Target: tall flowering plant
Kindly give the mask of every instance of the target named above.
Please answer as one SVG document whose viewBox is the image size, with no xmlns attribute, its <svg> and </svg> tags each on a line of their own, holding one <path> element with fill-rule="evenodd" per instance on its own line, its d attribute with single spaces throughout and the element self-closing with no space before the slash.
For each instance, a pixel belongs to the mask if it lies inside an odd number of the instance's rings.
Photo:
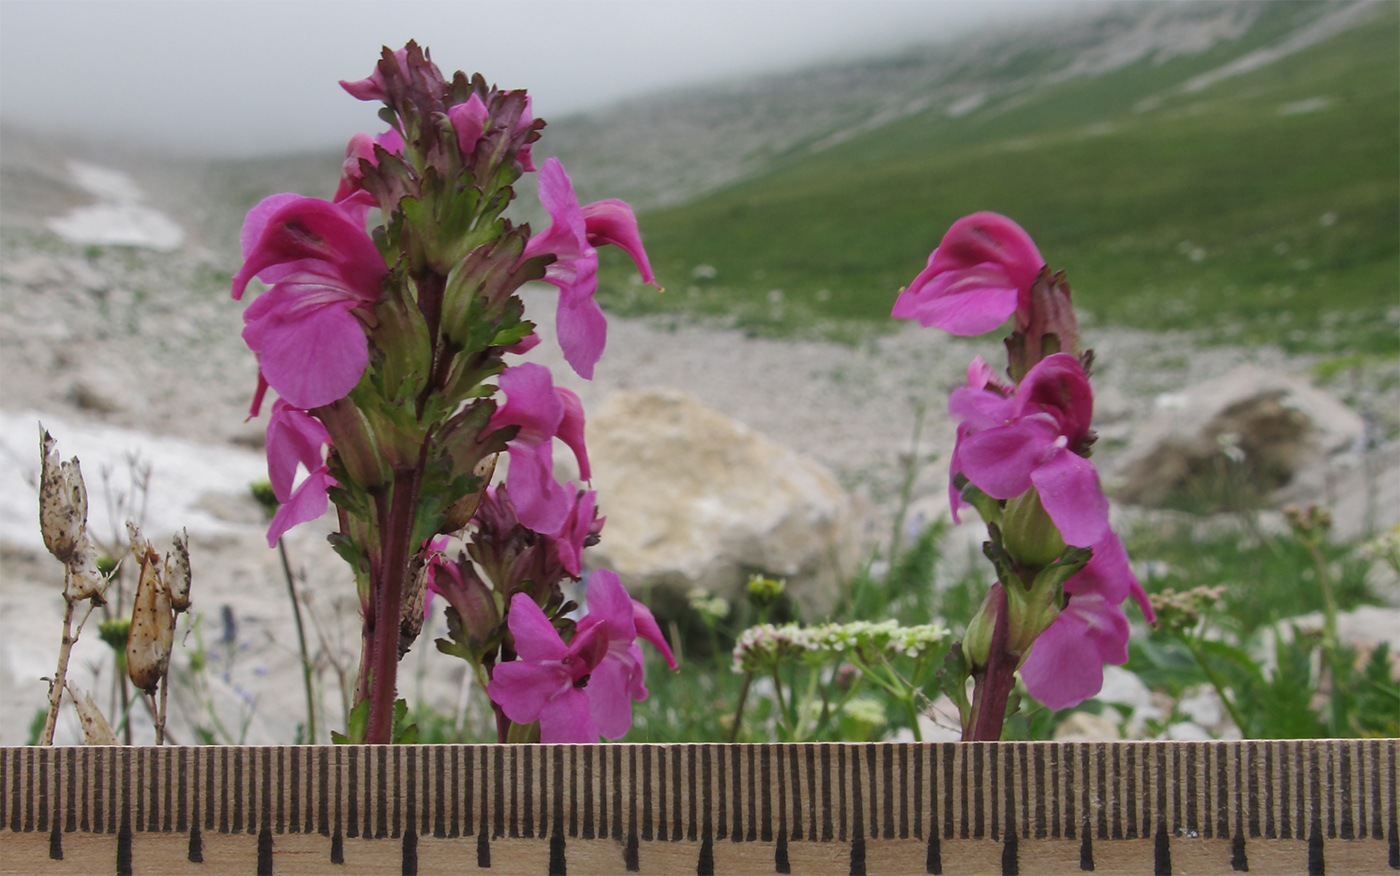
<svg viewBox="0 0 1400 876">
<path fill-rule="evenodd" d="M 983 211 L 956 221 L 930 256 L 925 270 L 899 295 L 891 314 L 964 336 L 986 334 L 1012 318 L 1012 332 L 1005 340 L 1009 381 L 1002 381 L 979 356 L 969 366 L 966 385 L 953 390 L 948 410 L 959 422 L 948 482 L 954 520 L 971 507 L 983 518 L 990 537 L 983 547 L 998 577 L 950 658 L 944 686 L 960 710 L 964 740 L 999 740 L 1018 669 L 1030 695 L 1052 709 L 1067 708 L 1097 694 L 1103 685 L 1103 665 L 1126 663 L 1129 626 L 1123 605 L 1131 596 L 1149 622 L 1156 620 L 1119 537 L 1110 528 L 1107 500 L 1090 457 L 1093 443 L 1092 351 L 1081 352 L 1079 332 L 1063 272 L 1051 273 L 1027 232 L 1007 217 Z M 965 695 L 968 677 L 974 682 L 971 701 Z"/>
<path fill-rule="evenodd" d="M 562 165 L 551 157 L 537 171 L 531 151 L 543 127 L 524 91 L 503 91 L 459 72 L 448 80 L 416 42 L 394 52 L 386 48 L 370 77 L 340 84 L 355 98 L 382 103 L 386 132 L 351 138 L 335 196 L 330 202 L 289 193 L 269 196 L 250 211 L 241 232 L 244 263 L 232 280 L 232 297 L 241 299 L 255 278 L 267 286 L 245 309 L 243 338 L 258 358 L 258 380 L 250 415 L 259 415 L 267 390 L 274 391 L 266 442 L 270 481 L 280 505 L 267 534 L 271 546 L 291 527 L 336 509 L 340 526 L 330 541 L 355 575 L 363 619 L 363 646 L 351 738 L 376 744 L 393 741 L 397 664 L 421 631 L 427 593 L 440 591 L 447 599 L 451 636 L 438 647 L 473 662 L 494 703 L 500 737 L 585 742 L 626 732 L 632 701 L 646 697 L 636 639 L 651 641 L 674 663 L 652 616 L 608 573 L 597 573 L 588 593 L 589 615 L 572 622 L 561 583 L 582 576 L 581 552 L 602 530 L 594 492 L 559 484 L 552 471 L 555 439 L 574 452 L 582 479 L 590 478 L 581 403 L 540 365 L 507 363 L 539 341 L 516 290 L 530 280 L 558 286 L 557 335 L 569 366 L 588 379 L 606 344 L 606 322 L 595 300 L 598 245 L 616 244 L 632 256 L 645 282 L 655 283 L 631 208 L 617 200 L 580 205 Z M 503 217 L 519 178 L 534 171 L 552 225 L 539 235 Z M 488 487 L 496 458 L 504 452 L 511 462 L 504 485 Z M 453 561 L 443 551 L 449 535 L 459 535 L 468 547 Z"/>
</svg>

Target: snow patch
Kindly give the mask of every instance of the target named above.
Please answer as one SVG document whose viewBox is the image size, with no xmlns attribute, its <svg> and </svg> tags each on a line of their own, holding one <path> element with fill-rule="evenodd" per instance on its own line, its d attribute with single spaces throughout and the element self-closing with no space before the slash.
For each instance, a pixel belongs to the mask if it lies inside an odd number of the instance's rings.
<svg viewBox="0 0 1400 876">
<path fill-rule="evenodd" d="M 57 452 L 63 460 L 79 457 L 88 495 L 90 529 L 105 538 L 114 530 L 121 533 L 123 521 L 140 513 L 119 510 L 114 521 L 103 484 L 103 471 L 108 472 L 112 492 L 134 498 L 131 469 L 132 458 L 150 467 L 149 488 L 145 504 L 145 530 L 153 540 L 164 540 L 184 526 L 192 533 L 207 534 L 247 531 L 250 527 L 221 520 L 202 506 L 209 494 L 247 496 L 250 483 L 268 477 L 264 457 L 249 451 L 72 420 L 30 410 L 26 411 L 0 411 L 0 542 L 44 550 L 38 524 L 39 421 L 55 437 Z"/>
<path fill-rule="evenodd" d="M 122 172 L 70 160 L 69 171 L 75 183 L 97 199 L 97 204 L 72 210 L 66 216 L 50 219 L 46 223 L 51 230 L 68 241 L 83 245 L 124 246 L 141 247 L 167 252 L 177 250 L 184 241 L 185 231 L 163 213 L 143 204 L 144 193 L 131 177 Z"/>
</svg>

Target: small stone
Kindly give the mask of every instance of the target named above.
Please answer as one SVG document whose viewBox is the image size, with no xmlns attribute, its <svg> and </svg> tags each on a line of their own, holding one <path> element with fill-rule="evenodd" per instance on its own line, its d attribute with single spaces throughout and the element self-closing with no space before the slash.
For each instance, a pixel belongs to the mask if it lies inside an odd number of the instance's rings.
<svg viewBox="0 0 1400 876">
<path fill-rule="evenodd" d="M 1085 742 L 1111 740 L 1116 740 L 1120 738 L 1119 730 L 1115 723 L 1103 716 L 1081 711 L 1073 713 L 1058 726 L 1053 735 L 1054 741 L 1071 742 Z"/>
</svg>

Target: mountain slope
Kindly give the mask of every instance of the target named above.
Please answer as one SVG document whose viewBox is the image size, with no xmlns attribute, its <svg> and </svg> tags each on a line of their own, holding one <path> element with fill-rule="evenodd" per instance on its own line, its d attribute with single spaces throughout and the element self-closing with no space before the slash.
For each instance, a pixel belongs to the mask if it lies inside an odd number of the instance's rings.
<svg viewBox="0 0 1400 876">
<path fill-rule="evenodd" d="M 625 313 L 680 309 L 728 318 L 754 330 L 783 332 L 819 322 L 884 319 L 897 290 L 917 273 L 943 230 L 959 215 L 983 208 L 1004 212 L 1026 225 L 1053 266 L 1067 268 L 1081 306 L 1098 319 L 1141 327 L 1201 329 L 1219 340 L 1273 341 L 1293 349 L 1360 350 L 1393 355 L 1399 347 L 1400 230 L 1400 8 L 1392 4 L 1279 4 L 1259 6 L 1183 4 L 1187 13 L 1248 9 L 1229 33 L 1215 21 L 1209 46 L 1195 52 L 1145 52 L 1107 72 L 1091 72 L 1111 38 L 1073 52 L 1022 41 L 1000 56 L 1003 68 L 1037 70 L 1015 84 L 935 105 L 820 149 L 795 147 L 760 174 L 681 205 L 646 212 L 642 225 L 657 274 L 671 291 L 659 297 L 617 281 L 604 291 L 606 304 Z M 1113 14 L 1078 32 L 1140 32 L 1149 25 Z"/>
</svg>

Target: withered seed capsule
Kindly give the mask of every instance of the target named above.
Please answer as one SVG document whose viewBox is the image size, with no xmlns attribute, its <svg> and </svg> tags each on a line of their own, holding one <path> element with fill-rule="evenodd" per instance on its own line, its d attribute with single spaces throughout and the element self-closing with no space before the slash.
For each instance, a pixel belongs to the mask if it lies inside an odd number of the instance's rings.
<svg viewBox="0 0 1400 876">
<path fill-rule="evenodd" d="M 140 565 L 140 573 L 133 605 L 132 621 L 127 642 L 127 657 L 129 677 L 138 688 L 153 694 L 167 671 L 172 650 L 175 621 L 169 593 L 161 579 L 160 558 L 137 530 L 128 523 L 134 557 Z"/>
<path fill-rule="evenodd" d="M 87 495 L 77 458 L 62 463 L 54 449 L 56 443 L 50 434 L 40 426 L 42 464 L 40 487 L 40 516 L 41 530 L 46 547 L 56 558 L 65 563 L 72 557 L 85 530 L 87 514 Z"/>
</svg>

